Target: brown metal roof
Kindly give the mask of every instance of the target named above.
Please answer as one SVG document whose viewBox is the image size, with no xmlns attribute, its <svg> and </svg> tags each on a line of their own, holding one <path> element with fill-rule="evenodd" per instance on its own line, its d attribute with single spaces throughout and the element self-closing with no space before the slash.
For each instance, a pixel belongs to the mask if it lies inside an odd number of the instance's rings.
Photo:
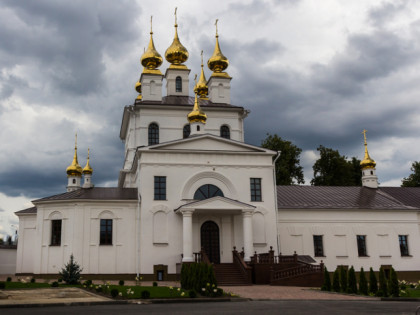
<svg viewBox="0 0 420 315">
<path fill-rule="evenodd" d="M 15 214 L 35 214 L 37 213 L 37 209 L 36 207 L 33 207 L 25 209 L 15 212 Z"/>
<path fill-rule="evenodd" d="M 82 188 L 77 190 L 39 199 L 33 202 L 38 202 L 54 200 L 66 200 L 79 199 L 102 200 L 137 200 L 137 188 L 120 188 L 96 187 L 91 188 Z"/>
<path fill-rule="evenodd" d="M 372 189 L 373 188 L 350 186 L 277 186 L 277 200 L 279 209 L 392 209 L 399 210 L 420 208 L 420 191 L 412 194 L 404 191 L 407 188 L 397 187 L 389 187 L 396 191 L 392 194 L 388 193 L 388 189 L 384 188 Z M 414 198 L 418 198 L 416 202 Z M 407 202 L 409 199 L 411 203 Z"/>
<path fill-rule="evenodd" d="M 187 96 L 166 96 L 162 98 L 162 101 L 148 101 L 136 100 L 135 104 L 145 104 L 162 105 L 185 106 L 192 106 L 194 105 L 195 97 Z M 238 106 L 225 103 L 214 103 L 209 100 L 200 100 L 200 106 L 205 107 L 222 107 L 227 108 L 225 107 L 238 108 L 243 108 L 240 106 Z"/>
</svg>

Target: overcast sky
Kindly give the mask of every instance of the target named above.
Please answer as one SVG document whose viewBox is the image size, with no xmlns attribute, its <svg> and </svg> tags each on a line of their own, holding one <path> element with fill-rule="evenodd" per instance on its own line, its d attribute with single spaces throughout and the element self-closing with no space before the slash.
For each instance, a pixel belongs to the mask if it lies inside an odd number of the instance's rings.
<svg viewBox="0 0 420 315">
<path fill-rule="evenodd" d="M 88 146 L 91 150 L 91 164 L 94 169 L 93 182 L 98 186 L 115 186 L 123 160 L 123 147 L 119 135 L 123 106 L 132 104 L 136 96 L 134 85 L 142 70 L 139 59 L 149 39 L 150 19 L 152 14 L 155 45 L 162 56 L 173 40 L 174 8 L 178 7 L 179 38 L 191 55 L 187 63 L 193 74 L 200 71 L 200 50 L 204 50 L 205 61 L 211 56 L 214 46 L 214 20 L 218 18 L 221 49 L 231 62 L 227 72 L 234 78 L 231 82 L 232 104 L 244 106 L 252 112 L 245 122 L 246 142 L 259 145 L 267 133 L 275 133 L 303 148 L 301 163 L 304 167 L 306 183 L 312 178 L 312 166 L 317 157 L 316 149 L 320 144 L 339 150 L 342 155 L 364 158 L 362 129 L 367 128 L 370 155 L 377 161 L 377 172 L 381 186 L 399 186 L 402 178 L 409 175 L 411 163 L 420 158 L 420 1 L 273 0 L 235 1 L 217 0 L 209 1 L 103 1 L 30 1 L 2 0 L 0 6 L 0 234 L 11 233 L 18 221 L 13 212 L 30 206 L 30 200 L 64 192 L 67 181 L 65 170 L 73 159 L 74 133 L 78 132 L 79 162 L 84 167 Z M 168 66 L 166 60 L 161 67 L 162 73 Z M 212 73 L 206 68 L 207 77 Z"/>
</svg>

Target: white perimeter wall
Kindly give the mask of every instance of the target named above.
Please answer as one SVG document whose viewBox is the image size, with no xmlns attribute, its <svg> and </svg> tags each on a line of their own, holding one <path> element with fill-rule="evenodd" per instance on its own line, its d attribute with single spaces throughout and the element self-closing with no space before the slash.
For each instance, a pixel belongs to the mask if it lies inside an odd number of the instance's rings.
<svg viewBox="0 0 420 315">
<path fill-rule="evenodd" d="M 7 274 L 11 274 L 9 275 L 15 274 L 16 270 L 16 265 L 17 249 L 15 248 L 0 248 L 0 274 L 4 275 Z"/>
</svg>

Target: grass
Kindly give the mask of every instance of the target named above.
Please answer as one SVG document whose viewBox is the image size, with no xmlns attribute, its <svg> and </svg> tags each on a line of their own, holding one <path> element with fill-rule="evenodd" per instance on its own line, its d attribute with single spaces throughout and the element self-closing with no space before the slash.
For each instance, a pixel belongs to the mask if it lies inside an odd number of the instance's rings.
<svg viewBox="0 0 420 315">
<path fill-rule="evenodd" d="M 145 290 L 150 291 L 150 298 L 188 298 L 188 291 L 178 288 L 165 287 L 141 286 L 134 286 L 104 285 L 95 285 L 94 283 L 90 289 L 95 289 L 100 287 L 104 293 L 108 294 L 111 290 L 115 288 L 121 293 L 120 297 L 131 299 L 138 299 L 142 298 L 141 293 Z"/>
<path fill-rule="evenodd" d="M 405 290 L 407 294 L 407 297 L 414 297 L 419 298 L 420 296 L 420 289 L 408 288 Z"/>
</svg>

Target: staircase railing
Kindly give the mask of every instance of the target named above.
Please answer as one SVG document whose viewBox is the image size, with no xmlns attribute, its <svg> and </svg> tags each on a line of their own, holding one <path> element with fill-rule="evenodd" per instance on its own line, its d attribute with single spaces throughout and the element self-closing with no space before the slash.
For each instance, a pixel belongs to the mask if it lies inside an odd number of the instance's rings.
<svg viewBox="0 0 420 315">
<path fill-rule="evenodd" d="M 324 268 L 324 263 L 323 265 L 322 261 L 320 265 L 313 265 L 306 263 L 301 262 L 299 266 L 292 267 L 287 269 L 279 270 L 271 270 L 271 281 L 287 278 L 299 276 L 307 274 L 316 273 L 322 273 Z"/>
<path fill-rule="evenodd" d="M 241 255 L 236 249 L 236 247 L 235 246 L 232 252 L 233 256 L 233 262 L 238 268 L 238 269 L 246 280 L 247 280 L 247 282 L 251 284 L 252 282 L 252 268 L 247 265 L 241 256 Z"/>
<path fill-rule="evenodd" d="M 194 258 L 194 262 L 198 263 L 202 262 L 207 264 L 210 265 L 211 263 L 204 249 L 205 248 L 201 248 L 200 252 L 194 252 L 193 254 Z"/>
</svg>

